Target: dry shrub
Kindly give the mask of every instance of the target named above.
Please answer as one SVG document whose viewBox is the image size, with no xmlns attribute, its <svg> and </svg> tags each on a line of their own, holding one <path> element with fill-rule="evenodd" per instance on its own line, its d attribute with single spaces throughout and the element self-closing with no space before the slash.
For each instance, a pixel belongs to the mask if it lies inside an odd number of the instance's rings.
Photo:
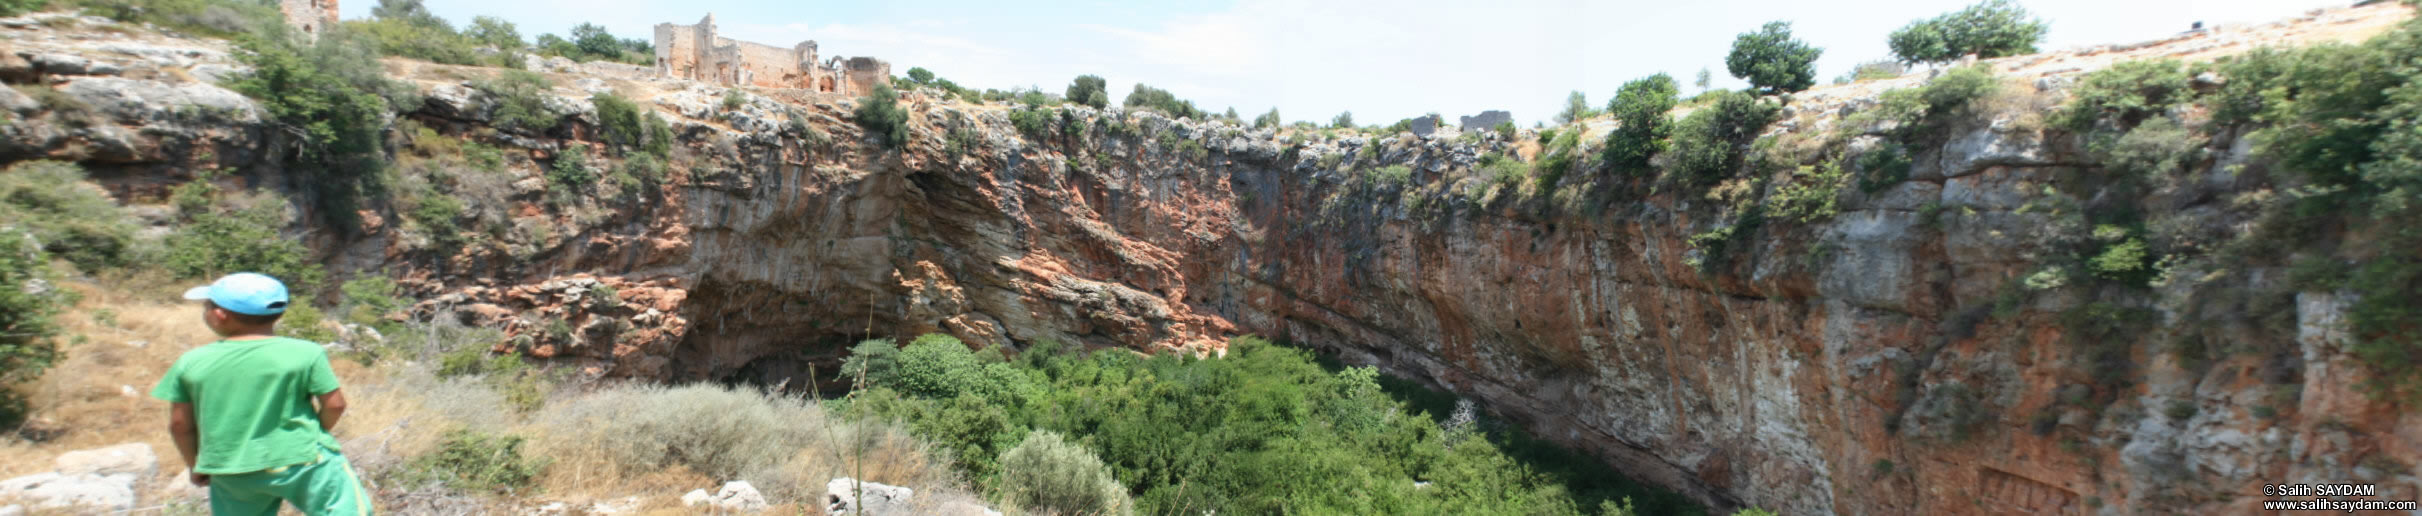
<svg viewBox="0 0 2422 516">
<path fill-rule="evenodd" d="M 674 493 L 731 480 L 748 480 L 776 503 L 811 501 L 821 496 L 825 482 L 843 475 L 919 489 L 949 488 L 948 464 L 897 424 L 853 422 L 827 417 L 820 405 L 806 400 L 709 385 L 676 386 L 618 385 L 543 408 L 532 419 L 539 453 L 556 460 L 544 483 L 554 493 L 586 492 L 608 495 L 639 494 L 628 490 L 598 492 L 600 486 L 668 488 L 667 482 L 648 477 L 662 471 L 689 470 L 715 482 L 670 484 Z"/>
</svg>

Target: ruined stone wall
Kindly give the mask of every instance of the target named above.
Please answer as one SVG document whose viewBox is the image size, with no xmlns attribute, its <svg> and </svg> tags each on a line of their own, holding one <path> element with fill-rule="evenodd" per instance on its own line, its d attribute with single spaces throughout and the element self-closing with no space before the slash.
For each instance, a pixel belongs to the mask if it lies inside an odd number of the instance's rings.
<svg viewBox="0 0 2422 516">
<path fill-rule="evenodd" d="M 818 45 L 811 40 L 786 48 L 722 37 L 717 34 L 711 13 L 695 25 L 667 24 L 656 25 L 657 71 L 661 76 L 738 86 L 808 89 L 813 91 L 858 94 L 871 90 L 873 85 L 890 79 L 889 63 L 870 58 L 855 58 L 821 61 Z"/>
<path fill-rule="evenodd" d="M 654 43 L 656 58 L 656 69 L 659 76 L 693 79 L 697 77 L 697 68 L 701 55 L 698 45 L 697 26 L 666 23 L 655 25 Z"/>
<path fill-rule="evenodd" d="M 849 89 L 844 92 L 859 94 L 873 91 L 876 85 L 888 82 L 891 76 L 890 66 L 887 62 L 867 57 L 854 57 L 848 59 L 843 65 L 845 76 L 844 81 Z"/>
<path fill-rule="evenodd" d="M 723 39 L 730 44 L 737 62 L 738 76 L 734 78 L 733 84 L 770 88 L 807 88 L 806 71 L 799 66 L 797 50 L 771 46 L 751 42 Z"/>
<path fill-rule="evenodd" d="M 323 32 L 329 27 L 338 23 L 338 0 L 280 0 L 279 7 L 282 15 L 289 25 L 309 35 L 316 36 Z"/>
</svg>

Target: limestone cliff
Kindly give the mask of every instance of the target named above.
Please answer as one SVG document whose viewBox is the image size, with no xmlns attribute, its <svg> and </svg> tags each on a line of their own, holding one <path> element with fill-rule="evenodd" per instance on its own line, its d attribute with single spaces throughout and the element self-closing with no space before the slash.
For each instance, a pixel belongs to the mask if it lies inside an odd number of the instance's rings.
<svg viewBox="0 0 2422 516">
<path fill-rule="evenodd" d="M 2206 264 L 2147 291 L 2048 287 L 2009 294 L 2065 248 L 2059 202 L 2134 203 L 2202 238 L 2227 239 L 2254 215 L 2239 199 L 2275 185 L 2240 133 L 2210 134 L 2193 178 L 2122 199 L 2106 199 L 2076 138 L 2039 122 L 2078 74 L 2126 58 L 2218 56 L 2260 43 L 2355 38 L 2409 15 L 2406 7 L 2382 5 L 2327 12 L 2280 26 L 2191 35 L 2166 42 L 1989 61 L 2009 92 L 1912 152 L 1909 180 L 1873 192 L 1844 188 L 1834 216 L 1742 226 L 1737 203 L 1603 174 L 1577 173 L 1545 190 L 1481 163 L 1493 154 L 1540 158 L 1534 134 L 1324 136 L 1078 107 L 1051 108 L 1045 129 L 1020 131 L 1006 109 L 907 94 L 912 139 L 890 150 L 851 121 L 851 97 L 762 90 L 726 107 L 721 87 L 555 73 L 565 125 L 532 135 L 490 129 L 493 100 L 462 83 L 485 70 L 393 61 L 389 69 L 427 92 L 425 105 L 400 117 L 437 134 L 506 148 L 503 184 L 455 191 L 498 226 L 477 245 L 439 246 L 390 206 L 372 206 L 355 232 L 297 227 L 341 271 L 385 269 L 426 299 L 416 310 L 509 329 L 513 347 L 610 375 L 676 380 L 730 378 L 799 385 L 861 338 L 940 332 L 1011 349 L 1036 341 L 1216 353 L 1225 337 L 1255 333 L 1315 347 L 1478 399 L 1545 437 L 1595 452 L 1624 471 L 1721 507 L 1760 505 L 1789 513 L 2246 512 L 2266 482 L 2376 481 L 2391 500 L 2422 492 L 2406 466 L 2422 459 L 2422 421 L 2353 387 L 2369 371 L 2345 350 L 2343 294 L 2279 291 L 2280 264 Z M 256 106 L 202 79 L 227 73 L 223 47 L 148 35 L 117 48 L 20 25 L 0 72 L 22 88 L 0 92 L 16 121 L 0 129 L 0 162 L 47 157 L 84 162 L 129 203 L 156 203 L 204 162 L 247 171 L 224 182 L 278 188 L 294 178 L 253 150 L 275 136 Z M 671 118 L 681 140 L 667 181 L 551 203 L 541 175 L 570 146 L 599 142 L 589 91 L 619 90 Z M 1921 84 L 1919 75 L 1802 93 L 1768 135 L 1780 145 L 1819 145 L 1882 90 Z M 2152 328 L 2113 340 L 2079 336 L 2074 314 L 2096 307 L 2151 312 Z M 2271 317 L 2195 320 L 2195 305 L 2262 303 Z M 2187 359 L 2164 344 L 2184 339 L 2251 352 Z M 1742 232 L 1725 256 L 1714 256 L 1693 237 L 1727 226 Z M 30 97 L 51 90 L 90 107 L 73 114 Z M 2116 360 L 2121 381 L 2095 377 Z M 1874 137 L 1852 127 L 1848 147 Z"/>
</svg>

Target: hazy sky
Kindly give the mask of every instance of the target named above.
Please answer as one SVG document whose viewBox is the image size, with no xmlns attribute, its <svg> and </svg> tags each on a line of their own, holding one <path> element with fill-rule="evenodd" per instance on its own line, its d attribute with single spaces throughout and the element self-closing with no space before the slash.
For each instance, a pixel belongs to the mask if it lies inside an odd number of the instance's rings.
<svg viewBox="0 0 2422 516">
<path fill-rule="evenodd" d="M 1722 60 L 1735 36 L 1774 19 L 1792 22 L 1796 36 L 1826 50 L 1818 63 L 1819 81 L 1828 81 L 1862 62 L 1888 58 L 1886 34 L 1910 21 L 1962 8 L 1973 0 L 1686 0 L 1594 2 L 1542 0 L 1472 1 L 1408 0 L 1149 2 L 948 1 L 926 2 L 555 0 L 425 0 L 430 10 L 462 26 L 474 15 L 496 16 L 518 24 L 525 36 L 558 33 L 583 20 L 604 25 L 621 37 L 650 38 L 656 22 L 692 23 L 713 11 L 724 36 L 787 47 L 803 39 L 817 39 L 825 56 L 872 56 L 890 61 L 896 74 L 918 65 L 967 87 L 1005 89 L 1032 85 L 1057 93 L 1077 74 L 1094 73 L 1108 78 L 1115 103 L 1138 81 L 1166 89 L 1213 112 L 1233 106 L 1248 118 L 1276 106 L 1288 120 L 1326 121 L 1340 111 L 1352 110 L 1362 124 L 1383 123 L 1432 111 L 1453 117 L 1489 109 L 1508 109 L 1525 125 L 1554 115 L 1570 91 L 1581 90 L 1600 105 L 1625 81 L 1662 71 L 1687 85 L 1699 69 L 1710 69 L 1719 87 L 1742 85 L 1723 71 Z M 2267 22 L 2352 0 L 2019 0 L 2051 25 L 2044 49 L 2150 40 L 2184 31 L 2196 20 L 2210 24 Z M 378 0 L 345 0 L 344 18 L 365 17 Z"/>
</svg>

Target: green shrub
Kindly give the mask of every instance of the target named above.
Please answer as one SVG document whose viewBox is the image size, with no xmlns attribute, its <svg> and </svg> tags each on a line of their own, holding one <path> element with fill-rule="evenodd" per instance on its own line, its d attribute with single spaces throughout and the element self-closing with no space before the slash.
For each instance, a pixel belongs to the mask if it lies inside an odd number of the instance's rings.
<svg viewBox="0 0 2422 516">
<path fill-rule="evenodd" d="M 562 193 L 574 193 L 584 191 L 596 182 L 597 174 L 590 164 L 586 145 L 571 145 L 566 147 L 555 160 L 546 176 L 550 190 Z"/>
<path fill-rule="evenodd" d="M 1006 500 L 1020 507 L 1058 514 L 1130 514 L 1134 509 L 1124 486 L 1117 482 L 1098 458 L 1083 448 L 1067 442 L 1057 432 L 1038 430 L 1028 434 L 1022 442 L 1002 453 L 999 461 L 1000 479 L 996 484 Z"/>
<path fill-rule="evenodd" d="M 301 184 L 337 228 L 350 228 L 359 195 L 368 187 L 374 187 L 385 164 L 383 131 L 391 106 L 417 106 L 419 101 L 409 86 L 386 79 L 385 72 L 365 41 L 340 27 L 330 29 L 311 43 L 275 24 L 262 34 L 236 40 L 236 58 L 252 70 L 229 79 L 226 87 L 257 100 L 286 132 L 297 136 L 287 169 L 307 171 Z"/>
<path fill-rule="evenodd" d="M 471 26 L 464 29 L 463 34 L 479 44 L 487 46 L 509 54 L 528 49 L 528 44 L 522 37 L 514 23 L 498 18 L 484 15 L 474 17 Z"/>
<path fill-rule="evenodd" d="M 654 155 L 660 158 L 668 157 L 675 138 L 669 124 L 655 112 L 649 111 L 644 118 L 644 142 L 642 146 L 643 152 Z M 811 145 L 822 146 L 819 142 L 824 134 L 820 132 L 811 131 L 806 135 Z"/>
<path fill-rule="evenodd" d="M 648 128 L 644 125 L 638 105 L 612 92 L 600 92 L 592 95 L 591 100 L 595 107 L 599 124 L 600 134 L 606 142 L 618 149 L 632 147 L 641 145 L 646 138 Z"/>
<path fill-rule="evenodd" d="M 520 70 L 503 70 L 494 77 L 473 82 L 473 87 L 492 98 L 496 103 L 493 113 L 494 126 L 498 129 L 529 134 L 544 134 L 557 125 L 562 117 L 546 102 L 551 96 L 552 82 L 542 75 Z"/>
<path fill-rule="evenodd" d="M 1943 74 L 1929 81 L 1920 91 L 1919 98 L 1925 104 L 1927 116 L 1938 116 L 1951 113 L 1993 93 L 1998 90 L 2001 84 L 1986 64 L 1945 70 Z"/>
<path fill-rule="evenodd" d="M 1713 104 L 1693 111 L 1677 125 L 1672 145 L 1672 170 L 1686 184 L 1701 186 L 1712 185 L 1728 177 L 1741 166 L 1748 146 L 1772 123 L 1779 117 L 1780 107 L 1745 93 L 1726 91 L 1716 91 L 1706 94 L 1715 96 Z"/>
<path fill-rule="evenodd" d="M 455 489 L 477 492 L 511 493 L 527 487 L 543 470 L 548 462 L 545 458 L 528 456 L 524 451 L 525 437 L 510 434 L 498 435 L 470 429 L 452 429 L 444 434 L 434 452 L 414 458 L 410 463 L 407 477 L 422 482 L 433 482 Z"/>
<path fill-rule="evenodd" d="M 435 24 L 415 23 L 409 20 L 389 18 L 343 21 L 345 29 L 364 35 L 380 54 L 454 65 L 504 65 L 507 59 L 519 59 L 511 54 L 496 54 L 492 57 L 483 56 L 479 48 L 479 41 L 454 31 L 439 19 Z"/>
<path fill-rule="evenodd" d="M 2167 117 L 2152 117 L 2112 142 L 2094 146 L 2106 168 L 2125 177 L 2133 178 L 2176 174 L 2188 164 L 2200 158 L 2204 144 L 2186 129 Z"/>
<path fill-rule="evenodd" d="M 2172 107 L 2190 100 L 2189 75 L 2181 63 L 2169 60 L 2149 60 L 2145 61 L 2124 61 L 2102 70 L 2087 74 L 2072 90 L 2072 98 L 2064 109 L 2056 113 L 2056 123 L 2079 133 L 2095 130 L 2099 124 L 2108 123 L 2121 130 L 2132 127 L 2149 117 L 2165 112 Z"/>
<path fill-rule="evenodd" d="M 60 297 L 62 291 L 47 281 L 46 270 L 49 258 L 27 232 L 0 224 L 0 387 L 30 380 L 49 368 L 58 356 L 55 336 L 58 330 L 53 318 L 62 304 Z M 25 420 L 28 406 L 14 389 L 0 388 L 0 429 L 15 429 Z"/>
<path fill-rule="evenodd" d="M 1829 219 L 1840 211 L 1837 202 L 1841 190 L 1849 185 L 1850 180 L 1849 173 L 1830 161 L 1820 166 L 1802 166 L 1792 174 L 1791 181 L 1779 187 L 1774 194 L 1772 212 L 1779 217 L 1805 223 Z"/>
<path fill-rule="evenodd" d="M 1070 101 L 1098 109 L 1107 107 L 1109 101 L 1106 90 L 1106 80 L 1096 75 L 1080 75 L 1073 80 L 1066 90 L 1064 98 Z"/>
<path fill-rule="evenodd" d="M 1932 19 L 1915 21 L 1891 33 L 1888 42 L 1891 50 L 1901 61 L 1911 63 L 1935 63 L 1953 61 L 1971 53 L 1987 59 L 2037 52 L 2035 45 L 2049 29 L 2044 22 L 2008 0 L 1987 0 L 1958 11 L 1944 14 Z"/>
<path fill-rule="evenodd" d="M 1759 31 L 1741 34 L 1737 37 L 1725 62 L 1729 73 L 1768 93 L 1784 93 L 1802 91 L 1813 85 L 1815 80 L 1814 62 L 1823 51 L 1793 38 L 1789 22 L 1776 21 L 1765 24 Z"/>
<path fill-rule="evenodd" d="M 1341 112 L 1341 113 L 1333 118 L 1330 127 L 1338 129 L 1350 129 L 1355 128 L 1351 111 Z"/>
<path fill-rule="evenodd" d="M 1886 142 L 1878 147 L 1860 155 L 1857 159 L 1855 167 L 1859 175 L 1859 186 L 1863 192 L 1878 193 L 1907 180 L 1913 164 L 1905 146 L 1895 142 Z"/>
<path fill-rule="evenodd" d="M 1638 173 L 1650 170 L 1650 160 L 1665 149 L 1674 127 L 1669 114 L 1677 102 L 1678 86 L 1670 76 L 1662 73 L 1624 83 L 1608 107 L 1618 124 L 1606 139 L 1606 160 L 1611 168 L 1620 173 Z"/>
<path fill-rule="evenodd" d="M 1583 158 L 1580 154 L 1579 144 L 1583 132 L 1578 127 L 1572 130 L 1554 134 L 1551 139 L 1549 132 L 1542 132 L 1542 138 L 1547 140 L 1534 168 L 1538 173 L 1535 177 L 1534 192 L 1544 193 L 1552 191 L 1561 184 L 1561 180 L 1569 173 L 1581 166 Z"/>
<path fill-rule="evenodd" d="M 1159 112 L 1172 118 L 1203 119 L 1203 112 L 1196 108 L 1192 102 L 1180 100 L 1169 92 L 1138 83 L 1128 96 L 1121 102 L 1125 107 L 1147 109 Z"/>
<path fill-rule="evenodd" d="M 397 297 L 397 285 L 386 276 L 375 274 L 366 274 L 340 284 L 347 322 L 358 324 L 373 325 L 384 323 L 387 317 L 403 312 L 410 305 L 407 300 Z"/>
<path fill-rule="evenodd" d="M 14 16 L 42 9 L 47 6 L 49 0 L 0 0 L 0 16 Z"/>
<path fill-rule="evenodd" d="M 187 279 L 209 279 L 236 272 L 257 272 L 278 278 L 296 292 L 309 292 L 316 288 L 323 275 L 321 268 L 311 260 L 316 254 L 295 239 L 282 237 L 278 232 L 287 222 L 282 215 L 281 203 L 262 202 L 250 207 L 197 215 L 167 236 L 164 244 L 167 249 L 160 264 L 175 276 Z"/>
<path fill-rule="evenodd" d="M 2101 246 L 2088 261 L 2088 270 L 2098 277 L 2133 285 L 2141 285 L 2151 280 L 2155 272 L 2152 267 L 2154 257 L 2141 237 L 2132 236 L 2134 232 L 2121 226 L 2105 224 L 2094 228 L 2093 237 Z"/>
<path fill-rule="evenodd" d="M 422 192 L 415 200 L 408 214 L 409 218 L 428 231 L 433 240 L 445 248 L 449 249 L 463 245 L 464 239 L 458 221 L 465 215 L 466 207 L 461 200 L 450 196 L 433 192 Z"/>
<path fill-rule="evenodd" d="M 72 164 L 50 161 L 29 161 L 16 164 L 0 172 L 0 224 L 13 225 L 41 244 L 50 256 L 67 260 L 86 272 L 126 265 L 132 257 L 136 228 L 134 219 L 98 187 L 85 181 L 84 171 Z"/>
<path fill-rule="evenodd" d="M 1013 126 L 1028 139 L 1038 141 L 1047 140 L 1052 134 L 1051 125 L 1055 118 L 1055 111 L 1044 108 L 1025 107 L 1013 109 L 1009 114 L 1009 118 Z"/>
<path fill-rule="evenodd" d="M 898 93 L 888 85 L 879 84 L 869 95 L 860 99 L 855 109 L 856 122 L 878 137 L 889 148 L 897 149 L 905 146 L 909 139 L 907 124 L 909 114 L 897 104 Z"/>
</svg>

